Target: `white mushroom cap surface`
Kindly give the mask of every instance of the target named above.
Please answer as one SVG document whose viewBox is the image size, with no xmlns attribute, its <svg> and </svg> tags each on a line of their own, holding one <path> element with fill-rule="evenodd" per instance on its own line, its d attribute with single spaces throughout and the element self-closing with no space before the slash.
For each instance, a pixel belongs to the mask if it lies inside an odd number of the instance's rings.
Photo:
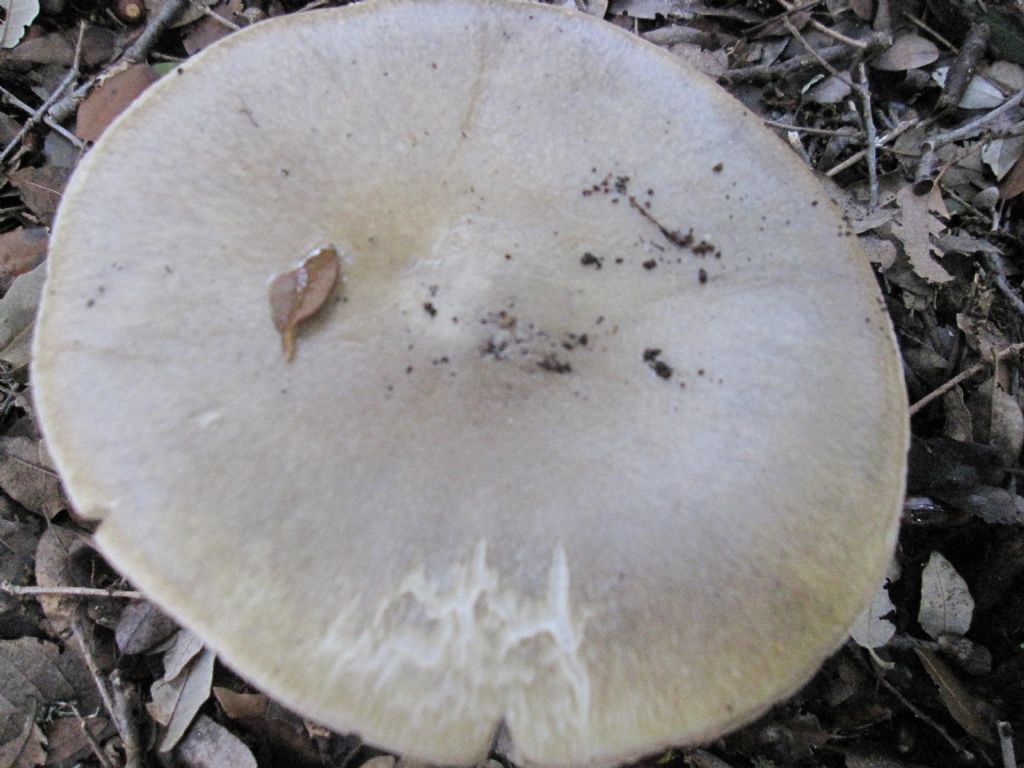
<svg viewBox="0 0 1024 768">
<path fill-rule="evenodd" d="M 164 77 L 112 126 L 80 165 L 58 215 L 34 353 L 35 399 L 52 452 L 77 510 L 101 521 L 95 540 L 114 565 L 210 644 L 237 671 L 303 714 L 382 746 L 438 763 L 469 764 L 484 757 L 500 723 L 506 723 L 519 760 L 556 766 L 610 765 L 671 744 L 696 743 L 750 719 L 800 685 L 838 644 L 883 575 L 895 539 L 907 436 L 904 390 L 893 335 L 867 259 L 801 161 L 725 92 L 669 55 L 604 22 L 544 6 L 475 0 L 389 0 L 278 18 L 230 37 Z M 286 362 L 268 303 L 268 283 L 312 250 L 330 246 L 341 255 L 341 280 L 327 306 L 299 329 L 294 361 Z"/>
</svg>

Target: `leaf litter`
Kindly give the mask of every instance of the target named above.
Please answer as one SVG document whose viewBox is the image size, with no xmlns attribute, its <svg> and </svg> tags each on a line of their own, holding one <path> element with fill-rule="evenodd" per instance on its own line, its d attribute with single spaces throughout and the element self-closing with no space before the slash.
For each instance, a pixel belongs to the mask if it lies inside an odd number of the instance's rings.
<svg viewBox="0 0 1024 768">
<path fill-rule="evenodd" d="M 920 4 L 830 1 L 795 10 L 792 3 L 684 0 L 560 1 L 654 42 L 723 83 L 826 181 L 872 258 L 903 350 L 908 390 L 915 409 L 910 491 L 898 555 L 905 577 L 881 587 L 852 632 L 854 640 L 829 661 L 811 684 L 760 720 L 704 751 L 658 755 L 648 765 L 877 766 L 996 764 L 1002 759 L 992 741 L 997 718 L 1024 733 L 1024 635 L 1024 545 L 1020 545 L 1024 500 L 1018 493 L 1021 433 L 1020 354 L 1024 321 L 1024 218 L 1022 214 L 1024 113 L 1014 95 L 1024 86 L 1024 23 L 999 8 L 941 0 Z M 0 194 L 0 319 L 9 318 L 10 333 L 0 378 L 0 488 L 9 502 L 0 515 L 0 578 L 16 586 L 124 587 L 88 547 L 91 526 L 73 517 L 31 422 L 31 403 L 25 371 L 33 313 L 29 277 L 45 258 L 45 236 L 74 160 L 142 87 L 132 85 L 119 100 L 110 96 L 119 72 L 158 73 L 233 30 L 192 4 L 129 64 L 117 56 L 137 33 L 99 14 L 88 17 L 74 99 L 58 99 L 45 120 L 34 120 L 21 140 L 15 135 L 68 72 L 75 56 L 78 9 L 53 14 L 47 4 L 20 44 L 3 52 L 2 85 L 28 108 L 4 102 L 5 142 L 15 141 Z M 142 752 L 168 748 L 181 765 L 394 766 L 396 761 L 340 734 L 323 734 L 217 665 L 211 653 L 145 602 L 2 594 L 0 598 L 0 643 L 39 642 L 47 659 L 77 659 L 75 683 L 61 693 L 92 705 L 80 710 L 95 743 L 142 764 L 122 749 L 134 735 L 146 734 Z M 99 763 L 74 714 L 60 703 L 19 714 L 0 748 L 24 764 Z M 284 349 L 303 321 L 321 311 L 335 287 L 327 269 L 298 265 L 271 310 Z M 63 642 L 88 628 L 88 650 L 102 685 L 144 705 L 120 711 L 117 736 L 76 642 Z M 237 26 L 300 9 L 301 5 L 274 0 L 255 6 L 225 1 L 211 11 Z M 53 679 L 49 662 L 21 670 L 39 691 Z M 983 22 L 992 28 L 989 42 L 976 51 L 967 38 Z M 167 0 L 148 0 L 145 24 L 151 23 Z M 866 115 L 861 87 L 869 89 L 873 109 Z M 860 64 L 866 65 L 866 85 L 856 79 Z M 310 288 L 297 289 L 303 268 Z"/>
</svg>

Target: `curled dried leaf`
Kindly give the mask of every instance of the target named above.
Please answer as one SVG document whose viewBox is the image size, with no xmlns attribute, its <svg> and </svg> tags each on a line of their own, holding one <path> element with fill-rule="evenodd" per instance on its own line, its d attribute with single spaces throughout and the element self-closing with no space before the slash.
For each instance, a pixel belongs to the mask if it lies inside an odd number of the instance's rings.
<svg viewBox="0 0 1024 768">
<path fill-rule="evenodd" d="M 340 261 L 336 250 L 332 245 L 314 250 L 295 268 L 276 276 L 270 283 L 269 296 L 273 323 L 282 337 L 282 347 L 286 360 L 290 361 L 294 358 L 295 340 L 298 324 L 315 314 L 323 305 L 333 290 L 340 273 Z"/>
</svg>

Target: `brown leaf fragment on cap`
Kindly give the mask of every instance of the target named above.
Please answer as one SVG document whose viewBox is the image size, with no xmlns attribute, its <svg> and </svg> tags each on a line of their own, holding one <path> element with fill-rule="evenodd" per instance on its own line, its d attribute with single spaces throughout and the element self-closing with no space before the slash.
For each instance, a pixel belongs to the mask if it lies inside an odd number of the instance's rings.
<svg viewBox="0 0 1024 768">
<path fill-rule="evenodd" d="M 272 317 L 275 327 L 281 335 L 283 351 L 287 362 L 294 358 L 295 337 L 299 323 L 314 315 L 322 306 L 334 288 L 340 273 L 340 263 L 336 249 L 332 245 L 314 250 L 298 267 L 275 277 L 271 282 L 269 290 Z"/>
</svg>

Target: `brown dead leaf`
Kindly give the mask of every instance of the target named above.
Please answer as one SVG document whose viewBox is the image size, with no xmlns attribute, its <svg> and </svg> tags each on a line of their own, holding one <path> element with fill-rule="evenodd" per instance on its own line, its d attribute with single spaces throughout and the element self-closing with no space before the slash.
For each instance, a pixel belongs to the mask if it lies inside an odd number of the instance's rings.
<svg viewBox="0 0 1024 768">
<path fill-rule="evenodd" d="M 157 750 L 165 753 L 176 746 L 200 709 L 210 696 L 215 657 L 211 650 L 203 649 L 180 668 L 174 663 L 168 663 L 167 658 L 181 651 L 172 646 L 165 656 L 165 668 L 178 674 L 171 676 L 166 675 L 151 686 L 151 702 L 146 705 L 146 709 L 154 720 L 165 728 Z M 186 634 L 184 630 L 179 630 L 180 635 Z"/>
<path fill-rule="evenodd" d="M 986 443 L 996 449 L 1004 466 L 1008 467 L 1015 466 L 1024 443 L 1024 418 L 1018 400 L 998 386 L 993 387 L 993 381 L 989 379 L 981 384 L 967 401 L 967 406 L 971 414 L 974 427 L 974 436 L 977 441 Z"/>
<path fill-rule="evenodd" d="M 91 746 L 83 729 L 87 729 L 97 743 L 102 743 L 115 732 L 107 719 L 97 716 L 84 715 L 80 717 L 60 717 L 44 722 L 43 729 L 47 740 L 46 765 L 51 766 L 65 764 L 70 761 L 80 760 L 91 753 Z"/>
<path fill-rule="evenodd" d="M 32 638 L 21 638 L 16 640 L 0 641 L 0 743 L 5 744 L 22 732 L 25 717 L 36 711 L 36 707 L 59 702 L 75 702 L 80 711 L 94 711 L 101 705 L 94 683 L 82 660 L 71 651 L 60 652 L 55 644 Z"/>
<path fill-rule="evenodd" d="M 21 193 L 23 201 L 32 213 L 43 223 L 47 225 L 51 223 L 58 206 L 69 175 L 67 171 L 51 166 L 45 166 L 41 168 L 25 168 L 12 172 L 8 176 L 11 182 Z"/>
<path fill-rule="evenodd" d="M 225 728 L 208 717 L 201 715 L 196 720 L 176 750 L 176 756 L 186 768 L 256 768 L 257 763 L 250 749 L 237 737 Z"/>
<path fill-rule="evenodd" d="M 918 621 L 923 630 L 933 638 L 946 634 L 964 635 L 970 627 L 974 610 L 974 601 L 966 583 L 949 561 L 938 552 L 933 551 L 921 575 L 921 591 Z"/>
<path fill-rule="evenodd" d="M 24 725 L 21 732 L 4 744 L 0 744 L 0 768 L 34 768 L 43 764 L 46 759 L 46 737 L 35 721 L 35 710 L 34 708 L 24 717 Z"/>
<path fill-rule="evenodd" d="M 159 78 L 159 74 L 148 65 L 140 64 L 130 67 L 104 80 L 99 86 L 92 90 L 78 108 L 75 130 L 75 134 L 83 140 L 92 142 L 96 141 L 109 124 L 119 115 L 144 91 Z"/>
<path fill-rule="evenodd" d="M 39 65 L 55 65 L 68 68 L 73 64 L 78 36 L 78 29 L 69 29 L 23 40 L 17 47 L 5 53 L 0 61 L 6 64 L 17 63 Z M 82 38 L 81 55 L 81 65 L 83 69 L 90 69 L 109 60 L 113 56 L 117 39 L 115 34 L 110 30 L 98 25 L 90 24 L 86 29 Z"/>
<path fill-rule="evenodd" d="M 948 216 L 948 212 L 943 201 L 939 185 L 935 185 L 927 195 L 918 196 L 914 194 L 911 185 L 904 185 L 896 195 L 896 202 L 901 212 L 897 222 L 893 224 L 893 232 L 903 244 L 908 259 L 915 272 L 927 282 L 939 284 L 949 282 L 953 277 L 931 256 L 938 251 L 932 240 L 933 236 L 937 237 L 947 228 L 937 216 Z"/>
<path fill-rule="evenodd" d="M 49 235 L 46 229 L 42 227 L 21 227 L 0 235 L 0 267 L 15 276 L 27 273 L 42 263 L 46 256 Z"/>
<path fill-rule="evenodd" d="M 68 506 L 61 489 L 57 473 L 45 466 L 40 453 L 40 441 L 26 437 L 0 437 L 0 486 L 6 494 L 27 509 L 49 519 Z"/>
<path fill-rule="evenodd" d="M 873 68 L 884 71 L 903 71 L 924 67 L 936 61 L 940 54 L 938 47 L 931 41 L 926 38 L 913 34 L 906 34 L 896 39 L 890 47 L 871 62 Z"/>
<path fill-rule="evenodd" d="M 46 274 L 46 266 L 41 264 L 30 271 L 15 278 L 7 292 L 0 301 L 0 359 L 13 370 L 19 370 L 27 365 L 30 360 L 32 332 Z"/>
<path fill-rule="evenodd" d="M 232 33 L 229 27 L 209 16 L 205 16 L 195 21 L 182 43 L 189 55 L 193 55 L 208 46 Z M 239 23 L 244 7 L 241 0 L 225 0 L 210 6 L 210 11 L 217 15 L 234 23 Z"/>
<path fill-rule="evenodd" d="M 51 525 L 44 530 L 36 549 L 35 566 L 36 584 L 43 587 L 67 587 L 75 584 L 75 578 L 72 572 L 72 552 L 85 545 L 76 533 L 67 528 Z M 39 597 L 38 601 L 50 625 L 52 635 L 64 635 L 70 630 L 72 615 L 79 607 L 78 603 L 72 599 L 53 595 Z"/>
<path fill-rule="evenodd" d="M 332 245 L 314 250 L 299 266 L 275 277 L 270 283 L 269 294 L 273 322 L 282 339 L 282 347 L 286 360 L 291 361 L 294 356 L 297 327 L 304 320 L 314 315 L 323 305 L 334 288 L 340 274 L 340 261 L 336 250 Z"/>
<path fill-rule="evenodd" d="M 962 388 L 956 386 L 942 397 L 945 419 L 943 434 L 946 438 L 963 442 L 973 442 L 973 427 L 970 413 L 965 404 Z"/>
<path fill-rule="evenodd" d="M 1002 180 L 999 187 L 1000 197 L 1004 200 L 1009 200 L 1021 194 L 1024 190 L 1024 155 L 1016 161 L 1007 174 Z"/>
<path fill-rule="evenodd" d="M 887 582 L 879 585 L 871 600 L 858 617 L 850 630 L 851 638 L 862 647 L 871 649 L 883 647 L 895 635 L 896 627 L 886 616 L 896 609 L 888 593 Z"/>
<path fill-rule="evenodd" d="M 148 601 L 140 600 L 131 603 L 125 608 L 120 617 L 115 630 L 115 641 L 120 652 L 124 654 L 138 654 L 149 650 L 168 639 L 178 628 L 177 623 Z"/>
<path fill-rule="evenodd" d="M 269 704 L 269 700 L 265 695 L 256 693 L 239 693 L 223 687 L 213 687 L 212 692 L 227 717 L 232 720 L 256 719 L 265 717 Z"/>
<path fill-rule="evenodd" d="M 938 688 L 940 698 L 953 718 L 969 734 L 986 743 L 993 743 L 993 723 L 988 722 L 988 707 L 965 687 L 948 666 L 934 653 L 927 649 L 915 647 L 915 651 L 929 676 Z"/>
</svg>

